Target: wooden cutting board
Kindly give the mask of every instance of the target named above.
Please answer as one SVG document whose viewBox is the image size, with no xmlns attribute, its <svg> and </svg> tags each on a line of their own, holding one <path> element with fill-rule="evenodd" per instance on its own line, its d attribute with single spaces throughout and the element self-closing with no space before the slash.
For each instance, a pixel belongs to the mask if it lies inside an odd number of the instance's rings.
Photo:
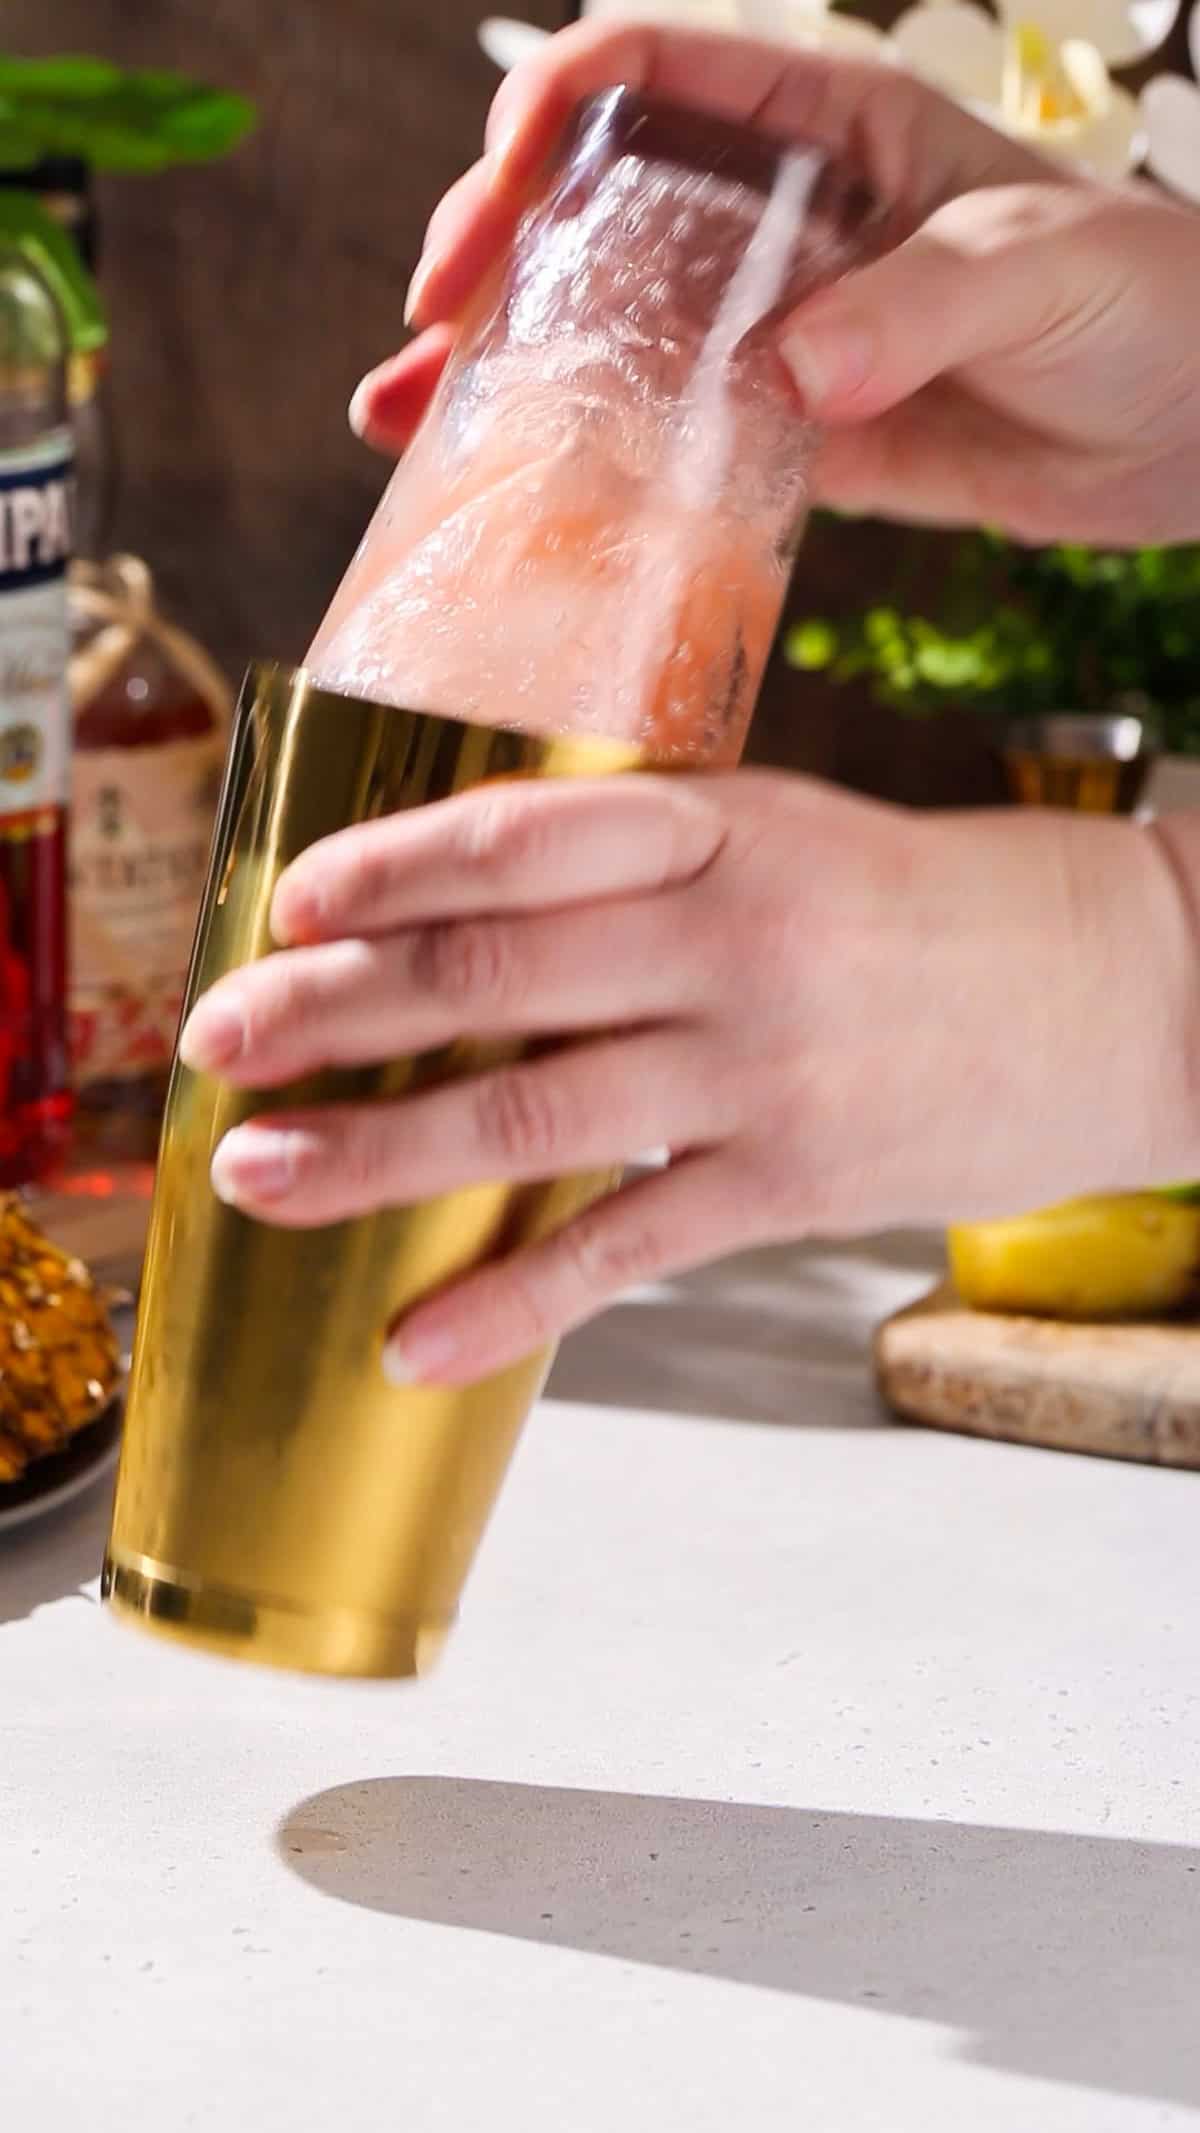
<svg viewBox="0 0 1200 2133">
<path fill-rule="evenodd" d="M 874 1340 L 877 1380 L 884 1400 L 902 1420 L 988 1437 L 1175 1467 L 1200 1468 L 1200 1325 L 1077 1325 L 970 1311 L 945 1285 L 882 1324 Z"/>
</svg>

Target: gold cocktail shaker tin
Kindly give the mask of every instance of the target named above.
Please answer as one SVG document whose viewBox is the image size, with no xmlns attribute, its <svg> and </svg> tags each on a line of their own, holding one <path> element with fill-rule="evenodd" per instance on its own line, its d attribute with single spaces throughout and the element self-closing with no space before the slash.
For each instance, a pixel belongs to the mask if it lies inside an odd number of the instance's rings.
<svg viewBox="0 0 1200 2133">
<path fill-rule="evenodd" d="M 310 1103 L 383 1100 L 506 1055 L 502 1047 L 467 1044 L 369 1069 L 328 1071 L 278 1091 L 237 1091 L 175 1063 L 168 1096 L 103 1591 L 117 1614 L 191 1645 L 272 1665 L 341 1676 L 400 1677 L 425 1671 L 443 1642 L 518 1435 L 549 1367 L 546 1352 L 467 1388 L 397 1387 L 385 1380 L 380 1357 L 388 1326 L 413 1302 L 480 1260 L 544 1236 L 608 1186 L 596 1176 L 525 1187 L 494 1183 L 312 1231 L 273 1229 L 219 1202 L 209 1180 L 210 1159 L 223 1135 L 247 1117 Z M 541 739 L 345 697 L 316 688 L 303 671 L 252 669 L 238 705 L 184 1009 L 229 969 L 272 952 L 269 911 L 277 877 L 302 850 L 338 829 L 498 778 L 590 775 L 637 766 L 634 749 L 591 740 Z"/>
</svg>

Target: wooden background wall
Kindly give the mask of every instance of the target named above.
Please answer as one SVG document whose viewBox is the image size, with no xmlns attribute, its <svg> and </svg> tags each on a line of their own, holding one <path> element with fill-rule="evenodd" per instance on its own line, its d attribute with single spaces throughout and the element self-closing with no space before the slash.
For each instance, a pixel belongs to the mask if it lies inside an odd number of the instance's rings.
<svg viewBox="0 0 1200 2133">
<path fill-rule="evenodd" d="M 361 371 L 400 342 L 403 294 L 431 206 L 474 154 L 496 77 L 474 43 L 481 0 L 5 0 L 0 39 L 11 52 L 94 51 L 128 64 L 177 66 L 249 94 L 262 114 L 256 135 L 226 165 L 108 183 L 102 191 L 103 279 L 114 327 L 112 390 L 123 463 L 118 541 L 146 555 L 175 614 L 198 632 L 233 672 L 253 653 L 297 657 L 364 525 L 387 472 L 348 433 L 344 406 Z M 899 719 L 774 666 L 756 725 L 756 753 L 918 802 L 994 795 L 995 774 L 973 721 L 955 716 L 927 724 Z M 841 528 L 809 539 L 798 569 L 793 604 L 822 610 L 882 584 L 899 536 L 886 528 Z M 522 11 L 550 27 L 561 18 L 555 0 L 528 0 Z"/>
</svg>

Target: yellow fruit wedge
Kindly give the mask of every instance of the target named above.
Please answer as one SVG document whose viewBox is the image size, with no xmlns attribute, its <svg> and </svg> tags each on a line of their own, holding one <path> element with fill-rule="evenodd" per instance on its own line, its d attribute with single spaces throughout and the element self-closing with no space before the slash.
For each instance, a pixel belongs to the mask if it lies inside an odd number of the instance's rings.
<svg viewBox="0 0 1200 2133">
<path fill-rule="evenodd" d="M 1153 1192 L 1077 1199 L 1025 1217 L 953 1227 L 948 1234 L 950 1269 L 958 1294 L 977 1309 L 1081 1321 L 1165 1316 L 1200 1304 L 1200 1207 Z"/>
</svg>

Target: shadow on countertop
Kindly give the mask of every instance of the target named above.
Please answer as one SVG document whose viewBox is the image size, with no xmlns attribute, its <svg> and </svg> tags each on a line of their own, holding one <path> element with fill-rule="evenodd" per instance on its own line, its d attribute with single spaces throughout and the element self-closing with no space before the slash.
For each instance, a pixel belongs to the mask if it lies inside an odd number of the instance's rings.
<svg viewBox="0 0 1200 2133">
<path fill-rule="evenodd" d="M 372 1911 L 864 2007 L 960 2030 L 969 2059 L 990 2067 L 1125 2095 L 1200 2106 L 1200 2027 L 1194 2012 L 1200 1970 L 1200 1852 L 1171 1844 L 697 1799 L 654 1797 L 427 1776 L 396 1776 L 334 1788 L 298 1805 L 276 1836 L 283 1862 L 322 1895 Z"/>
<path fill-rule="evenodd" d="M 852 1244 L 811 1243 L 752 1251 L 638 1292 L 568 1338 L 557 1360 L 548 1388 L 549 1397 L 567 1402 L 783 1424 L 817 1421 L 828 1427 L 880 1427 L 886 1420 L 875 1396 L 870 1364 L 870 1339 L 878 1322 L 931 1288 L 943 1272 L 940 1238 L 926 1233 L 897 1233 Z"/>
<path fill-rule="evenodd" d="M 51 1602 L 76 1595 L 100 1574 L 112 1502 L 112 1476 L 98 1476 L 95 1486 L 82 1497 L 11 1533 L 0 1533 L 0 1626 L 25 1618 Z"/>
</svg>

